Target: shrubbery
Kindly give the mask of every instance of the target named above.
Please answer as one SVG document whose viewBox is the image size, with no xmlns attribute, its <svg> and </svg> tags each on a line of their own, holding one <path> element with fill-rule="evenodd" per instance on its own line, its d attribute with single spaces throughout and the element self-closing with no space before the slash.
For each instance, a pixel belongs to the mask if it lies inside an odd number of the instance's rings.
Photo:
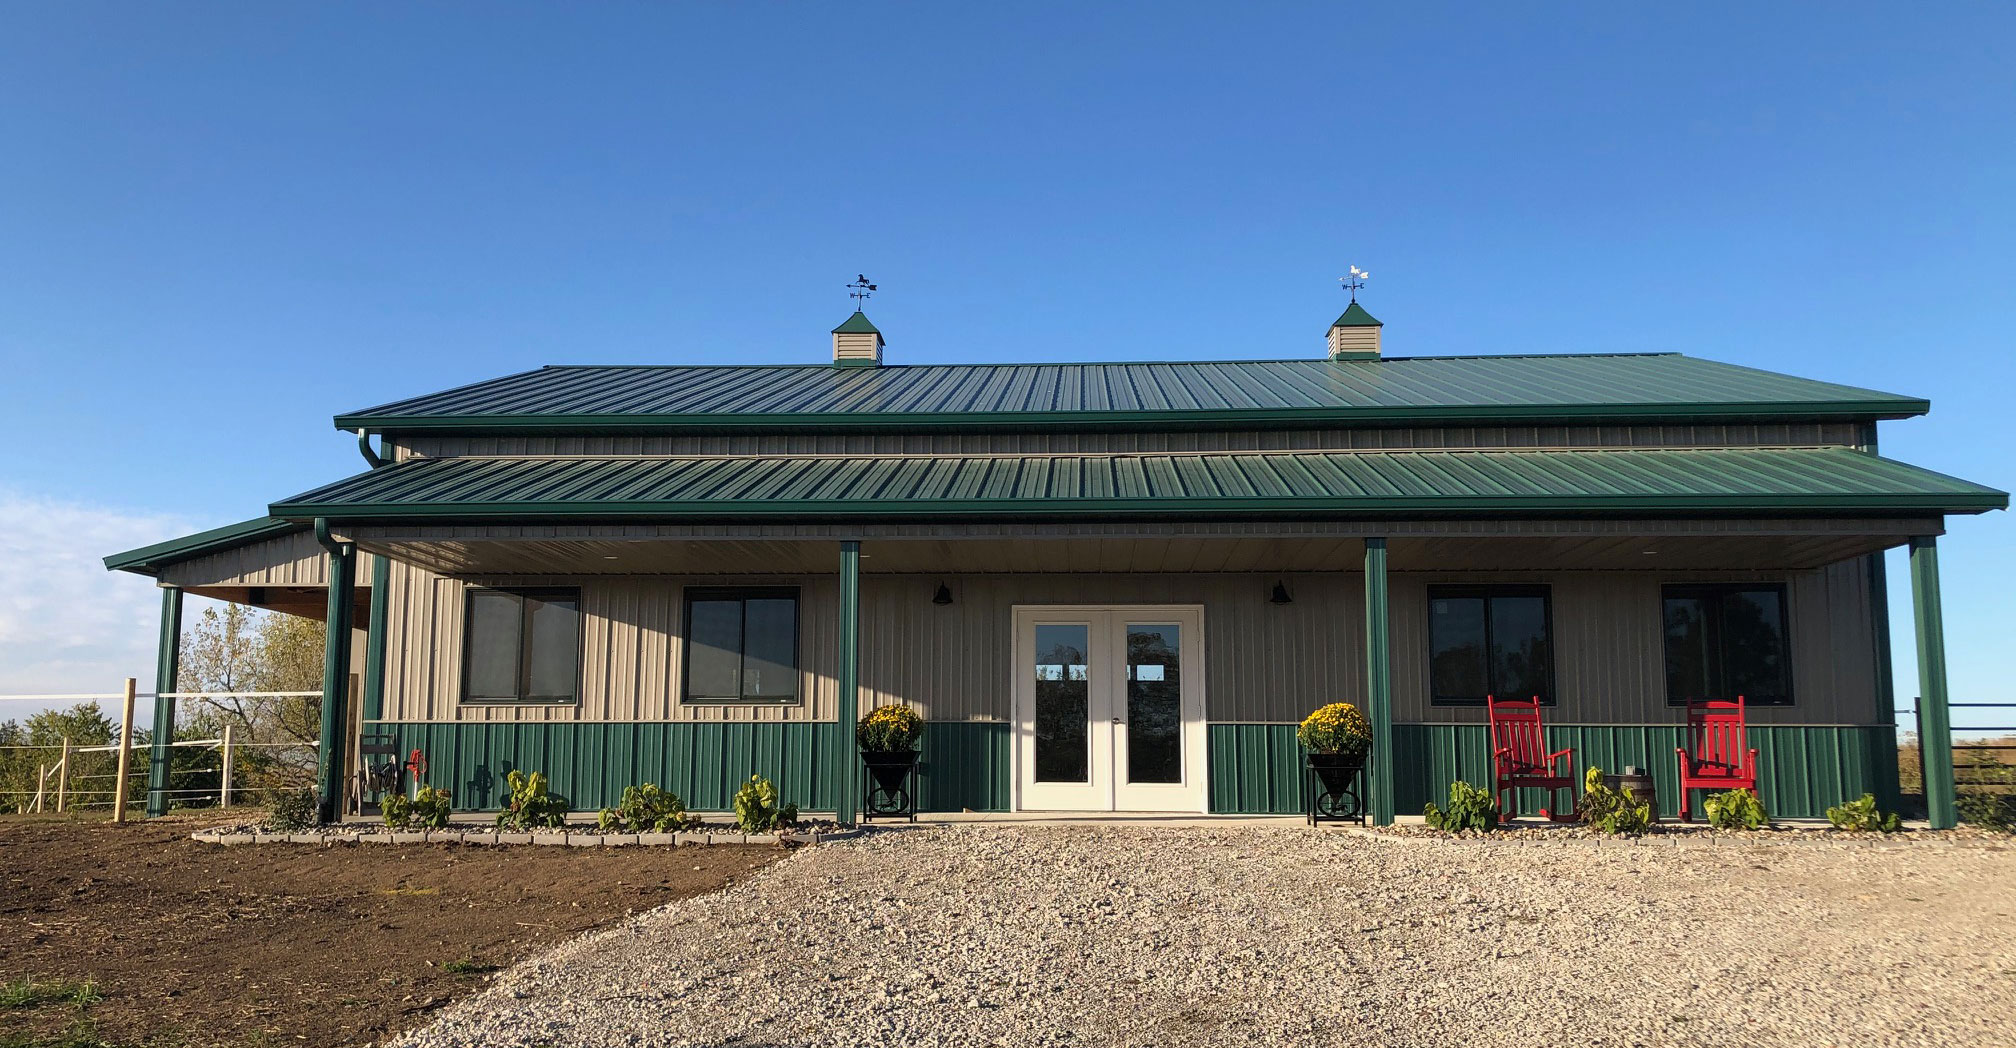
<svg viewBox="0 0 2016 1048">
<path fill-rule="evenodd" d="M 1466 830 L 1489 831 L 1497 828 L 1501 817 L 1498 801 L 1490 792 L 1464 781 L 1455 781 L 1449 786 L 1449 800 L 1446 808 L 1439 808 L 1431 802 L 1425 806 L 1423 814 L 1429 826 L 1448 832 L 1460 832 Z"/>
<path fill-rule="evenodd" d="M 688 814 L 684 802 L 677 794 L 663 790 L 655 784 L 626 787 L 618 806 L 601 810 L 598 816 L 598 827 L 605 832 L 632 833 L 669 833 L 699 825 L 699 819 Z"/>
<path fill-rule="evenodd" d="M 1749 789 L 1739 788 L 1708 796 L 1703 804 L 1707 820 L 1713 828 L 1726 830 L 1757 830 L 1769 825 L 1769 817 L 1759 797 Z"/>
<path fill-rule="evenodd" d="M 315 791 L 311 789 L 275 790 L 270 803 L 268 822 L 273 829 L 282 832 L 294 832 L 314 828 L 320 824 L 319 806 Z"/>
<path fill-rule="evenodd" d="M 449 791 L 424 785 L 412 800 L 397 792 L 387 794 L 381 803 L 383 818 L 388 827 L 397 830 L 406 830 L 417 824 L 424 829 L 444 829 L 449 825 L 451 810 L 451 799 Z"/>
<path fill-rule="evenodd" d="M 1837 829 L 1855 832 L 1872 832 L 1893 833 L 1901 829 L 1901 816 L 1896 812 L 1884 813 L 1878 808 L 1874 793 L 1865 793 L 1860 799 L 1827 809 L 1827 819 Z"/>
<path fill-rule="evenodd" d="M 564 825 L 565 816 L 572 808 L 565 796 L 549 793 L 547 776 L 536 771 L 528 775 L 514 768 L 507 775 L 510 797 L 508 805 L 497 817 L 497 826 L 503 829 L 521 831 L 537 828 L 558 828 Z"/>
<path fill-rule="evenodd" d="M 778 805 L 778 794 L 773 784 L 759 775 L 752 775 L 749 781 L 738 790 L 733 799 L 733 808 L 736 814 L 738 828 L 747 833 L 768 833 L 794 825 L 797 821 L 798 809 L 795 804 Z"/>
<path fill-rule="evenodd" d="M 1636 836 L 1647 832 L 1655 819 L 1650 804 L 1638 799 L 1630 788 L 1614 789 L 1602 782 L 1602 768 L 1590 766 L 1585 775 L 1585 790 L 1577 809 L 1578 816 L 1585 824 L 1606 834 Z"/>
<path fill-rule="evenodd" d="M 2004 794 L 1967 791 L 1959 793 L 1956 799 L 1959 817 L 1962 821 L 1975 826 L 2007 833 L 2016 833 L 2016 794 Z"/>
</svg>

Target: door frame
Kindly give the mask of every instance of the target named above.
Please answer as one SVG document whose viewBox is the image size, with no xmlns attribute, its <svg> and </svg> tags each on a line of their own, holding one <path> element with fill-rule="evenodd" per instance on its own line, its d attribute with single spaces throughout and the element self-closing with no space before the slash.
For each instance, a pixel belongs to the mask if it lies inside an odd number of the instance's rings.
<svg viewBox="0 0 2016 1048">
<path fill-rule="evenodd" d="M 1011 782 L 1011 811 L 1032 811 L 1025 802 L 1025 767 L 1033 748 L 1034 677 L 1023 671 L 1033 665 L 1033 627 L 1025 632 L 1024 623 L 1039 617 L 1091 619 L 1109 615 L 1108 623 L 1173 621 L 1193 636 L 1184 642 L 1180 706 L 1184 709 L 1181 748 L 1185 773 L 1181 784 L 1122 784 L 1125 740 L 1124 730 L 1114 731 L 1110 715 L 1093 723 L 1090 763 L 1094 776 L 1104 767 L 1105 807 L 1033 809 L 1049 811 L 1114 811 L 1147 810 L 1205 813 L 1209 811 L 1205 620 L 1205 605 L 1194 603 L 1126 604 L 1014 604 L 1010 608 Z M 1120 796 L 1130 790 L 1168 791 L 1174 798 L 1169 806 L 1147 809 L 1119 807 Z M 1124 653 L 1112 653 L 1114 630 L 1093 628 L 1089 637 L 1092 659 L 1124 660 Z M 1091 702 L 1099 701 L 1094 688 Z M 1099 752 L 1103 736 L 1105 754 Z"/>
</svg>

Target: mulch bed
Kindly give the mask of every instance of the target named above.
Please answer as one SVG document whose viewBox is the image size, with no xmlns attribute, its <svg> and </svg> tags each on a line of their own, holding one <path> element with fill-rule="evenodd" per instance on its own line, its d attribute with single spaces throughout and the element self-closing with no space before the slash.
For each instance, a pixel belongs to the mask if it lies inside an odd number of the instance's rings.
<svg viewBox="0 0 2016 1048">
<path fill-rule="evenodd" d="M 67 1002 L 0 1011 L 0 1047 L 87 1031 L 109 1043 L 158 1046 L 365 1045 L 427 1022 L 430 1012 L 480 987 L 489 967 L 510 965 L 553 944 L 635 912 L 721 888 L 787 854 L 781 847 L 631 848 L 497 848 L 449 844 L 227 849 L 189 839 L 202 820 L 172 818 L 119 825 L 56 816 L 0 817 L 0 984 L 24 978 L 94 981 L 104 1000 L 80 1008 Z"/>
</svg>

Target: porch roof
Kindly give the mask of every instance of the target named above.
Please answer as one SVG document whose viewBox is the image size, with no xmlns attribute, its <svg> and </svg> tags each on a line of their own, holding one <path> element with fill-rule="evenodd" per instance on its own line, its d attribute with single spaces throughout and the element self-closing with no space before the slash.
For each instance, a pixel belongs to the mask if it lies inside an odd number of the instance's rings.
<svg viewBox="0 0 2016 1048">
<path fill-rule="evenodd" d="M 363 473 L 273 504 L 277 518 L 368 522 L 702 519 L 948 520 L 1081 518 L 1156 519 L 1554 515 L 1964 514 L 2007 507 L 2006 493 L 1902 463 L 1844 448 L 1749 448 L 1059 455 L 538 458 L 470 457 L 413 460 Z"/>
<path fill-rule="evenodd" d="M 630 366 L 552 366 L 338 415 L 336 427 L 394 432 L 671 432 L 733 429 L 821 431 L 1055 427 L 1142 429 L 1358 424 L 1506 424 L 1545 421 L 1897 419 L 1926 413 L 1924 399 L 1781 374 L 1672 353 L 1104 363 L 919 365 L 848 368 L 814 365 Z"/>
<path fill-rule="evenodd" d="M 263 516 L 108 556 L 103 559 L 107 570 L 122 570 L 151 576 L 158 575 L 165 566 L 245 546 L 302 530 L 306 525 L 269 516 Z"/>
</svg>

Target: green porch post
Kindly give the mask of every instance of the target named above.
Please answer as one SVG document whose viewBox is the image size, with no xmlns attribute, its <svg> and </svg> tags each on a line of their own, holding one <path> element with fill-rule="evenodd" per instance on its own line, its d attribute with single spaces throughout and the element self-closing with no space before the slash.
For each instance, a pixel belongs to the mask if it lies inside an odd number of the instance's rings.
<svg viewBox="0 0 2016 1048">
<path fill-rule="evenodd" d="M 326 521 L 317 520 L 317 535 L 328 551 L 329 574 L 318 773 L 319 814 L 323 822 L 335 822 L 340 815 L 345 764 L 343 751 L 348 724 L 347 711 L 355 579 L 355 545 L 330 540 Z"/>
<path fill-rule="evenodd" d="M 385 625 L 389 596 L 391 563 L 384 555 L 374 555 L 369 606 L 363 686 L 363 719 L 367 721 L 379 719 L 383 714 L 384 674 L 387 643 Z"/>
<path fill-rule="evenodd" d="M 1395 778 L 1392 716 L 1387 564 L 1387 541 L 1383 538 L 1367 538 L 1364 542 L 1364 556 L 1368 715 L 1373 737 L 1370 771 L 1373 821 L 1377 825 L 1391 825 L 1395 816 Z"/>
<path fill-rule="evenodd" d="M 840 543 L 840 559 L 837 676 L 838 694 L 833 755 L 839 763 L 836 785 L 835 820 L 843 826 L 855 823 L 855 805 L 859 774 L 853 738 L 854 723 L 859 714 L 858 681 L 859 647 L 859 573 L 860 545 L 858 541 L 848 540 Z"/>
<path fill-rule="evenodd" d="M 1920 687 L 1920 744 L 1930 825 L 1936 829 L 1953 828 L 1957 823 L 1954 770 L 1952 760 L 1950 714 L 1936 545 L 1933 535 L 1911 538 L 1909 552 Z"/>
<path fill-rule="evenodd" d="M 175 719 L 175 699 L 162 697 L 177 690 L 183 592 L 179 586 L 162 587 L 162 603 L 159 635 L 146 810 L 149 817 L 164 815 L 168 811 L 170 781 L 169 777 Z"/>
</svg>

